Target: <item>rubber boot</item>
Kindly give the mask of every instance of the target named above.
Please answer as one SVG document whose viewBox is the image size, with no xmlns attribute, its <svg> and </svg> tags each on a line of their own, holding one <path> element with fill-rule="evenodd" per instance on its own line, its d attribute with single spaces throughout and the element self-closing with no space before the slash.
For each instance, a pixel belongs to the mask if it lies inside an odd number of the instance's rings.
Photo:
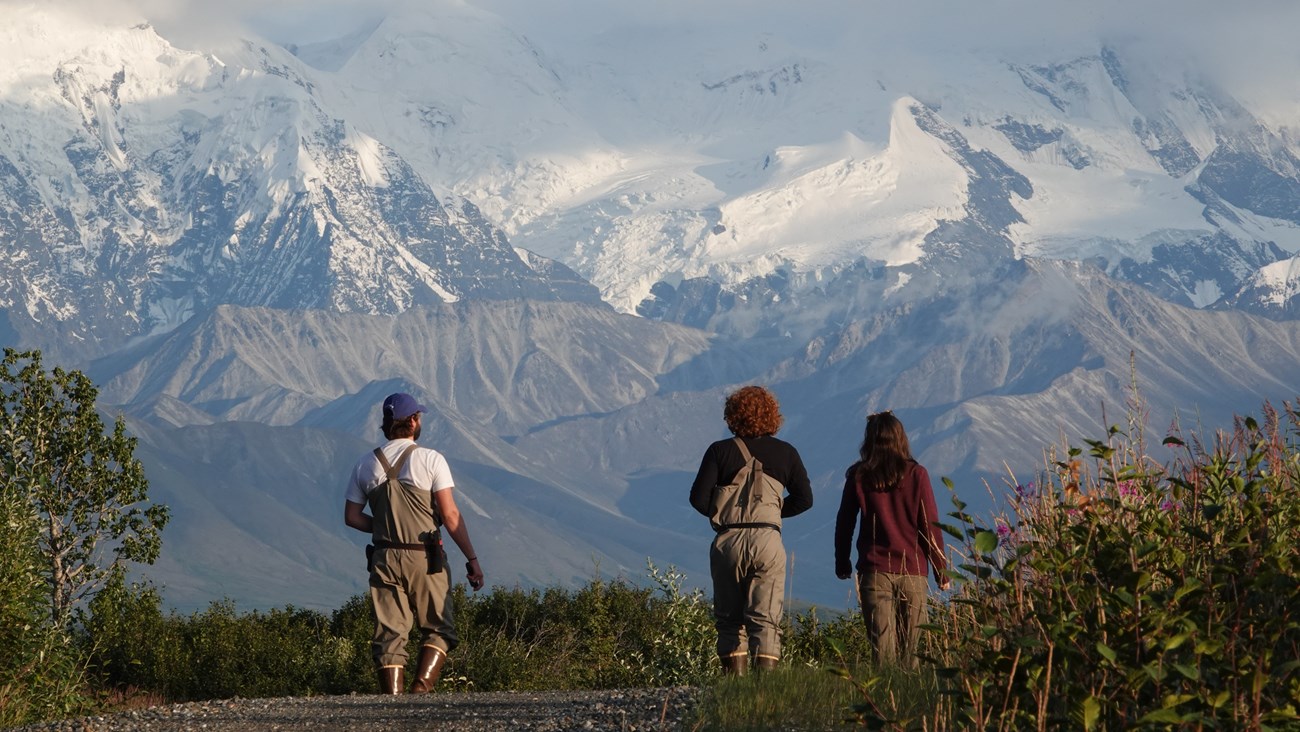
<svg viewBox="0 0 1300 732">
<path fill-rule="evenodd" d="M 383 666 L 378 669 L 379 693 L 385 695 L 398 695 L 403 692 L 404 684 L 404 668 L 401 666 Z"/>
<path fill-rule="evenodd" d="M 442 668 L 446 659 L 446 654 L 442 649 L 431 645 L 426 645 L 421 647 L 421 652 L 418 660 L 416 672 L 411 689 L 411 693 L 426 693 L 432 691 L 440 676 Z"/>
<path fill-rule="evenodd" d="M 733 676 L 743 676 L 747 673 L 748 667 L 748 654 L 744 652 L 737 653 L 720 657 L 722 668 L 724 675 Z"/>
<path fill-rule="evenodd" d="M 755 657 L 755 670 L 759 672 L 771 671 L 777 668 L 780 659 L 767 655 L 757 654 Z"/>
</svg>

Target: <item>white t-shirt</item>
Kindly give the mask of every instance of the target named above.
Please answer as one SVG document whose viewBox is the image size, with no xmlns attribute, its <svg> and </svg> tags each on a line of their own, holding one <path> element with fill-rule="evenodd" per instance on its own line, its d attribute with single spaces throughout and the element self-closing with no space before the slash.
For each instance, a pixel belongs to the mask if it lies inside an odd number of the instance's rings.
<svg viewBox="0 0 1300 732">
<path fill-rule="evenodd" d="M 443 456 L 433 449 L 416 447 L 398 473 L 399 479 L 422 490 L 440 491 L 454 487 L 449 467 Z M 345 495 L 346 501 L 364 505 L 370 492 L 387 479 L 384 470 L 372 451 L 361 458 L 352 471 Z M 381 447 L 390 465 L 396 462 L 404 450 L 414 441 L 408 438 L 398 438 L 390 441 Z"/>
</svg>

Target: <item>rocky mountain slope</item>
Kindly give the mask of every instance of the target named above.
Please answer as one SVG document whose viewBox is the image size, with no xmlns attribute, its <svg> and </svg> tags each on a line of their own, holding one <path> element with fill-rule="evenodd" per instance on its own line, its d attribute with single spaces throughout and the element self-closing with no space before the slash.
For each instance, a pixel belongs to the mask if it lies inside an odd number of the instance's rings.
<svg viewBox="0 0 1300 732">
<path fill-rule="evenodd" d="M 578 583 L 599 571 L 640 579 L 646 558 L 685 569 L 694 580 L 707 585 L 707 524 L 684 499 L 705 444 L 724 435 L 720 406 L 729 384 L 758 381 L 775 387 L 788 418 L 781 435 L 799 447 L 813 476 L 817 503 L 809 514 L 789 520 L 784 535 L 798 567 L 795 590 L 801 598 L 838 608 L 849 602 L 847 591 L 825 571 L 843 469 L 853 460 L 863 413 L 892 407 L 909 426 L 918 453 L 936 477 L 950 476 L 963 500 L 985 509 L 1008 480 L 1034 481 L 1051 446 L 1101 436 L 1109 424 L 1125 424 L 1136 384 L 1153 448 L 1176 421 L 1186 430 L 1226 426 L 1233 413 L 1300 393 L 1300 324 L 1231 311 L 1202 311 L 1169 303 L 1085 265 L 1025 259 L 1001 271 L 996 283 L 952 281 L 930 297 L 901 299 L 873 316 L 854 319 L 791 348 L 790 338 L 754 338 L 747 349 L 714 346 L 706 333 L 576 304 L 462 303 L 410 311 L 397 317 L 224 308 L 204 323 L 168 334 L 165 342 L 98 362 L 91 373 L 132 421 L 157 494 L 176 508 L 165 563 L 150 572 L 171 587 L 178 602 L 199 602 L 213 582 L 251 602 L 322 602 L 361 578 L 354 565 L 362 538 L 339 522 L 341 486 L 348 467 L 377 438 L 378 404 L 390 390 L 409 390 L 433 408 L 422 440 L 448 454 L 462 499 L 496 582 Z M 232 559 L 246 550 L 266 571 Z"/>
</svg>

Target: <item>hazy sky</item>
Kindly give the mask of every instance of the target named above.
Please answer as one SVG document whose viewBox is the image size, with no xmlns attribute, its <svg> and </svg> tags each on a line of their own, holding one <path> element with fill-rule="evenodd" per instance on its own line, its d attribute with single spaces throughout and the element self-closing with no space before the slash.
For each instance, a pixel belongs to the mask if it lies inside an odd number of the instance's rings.
<svg viewBox="0 0 1300 732">
<path fill-rule="evenodd" d="M 922 59 L 930 49 L 969 48 L 1016 53 L 1056 53 L 1095 38 L 1123 45 L 1129 58 L 1148 52 L 1156 59 L 1175 49 L 1194 49 L 1197 64 L 1230 87 L 1295 96 L 1300 90 L 1300 46 L 1294 39 L 1300 24 L 1300 0 L 826 0 L 407 0 L 58 0 L 43 0 L 43 4 L 60 5 L 99 17 L 148 18 L 161 33 L 179 45 L 204 45 L 251 31 L 279 42 L 303 44 L 339 36 L 373 23 L 404 2 L 423 7 L 473 6 L 498 15 L 515 31 L 529 35 L 554 52 L 585 36 L 612 30 L 624 33 L 641 28 L 663 32 L 677 28 L 697 31 L 736 26 L 781 34 L 794 46 L 834 41 L 869 44 L 896 52 L 900 59 Z M 27 4 L 34 0 L 0 0 L 0 9 Z"/>
<path fill-rule="evenodd" d="M 406 1 L 421 6 L 474 6 L 492 11 L 526 26 L 527 31 L 579 32 L 611 24 L 712 24 L 770 20 L 775 28 L 794 26 L 810 16 L 842 17 L 852 27 L 889 29 L 920 40 L 931 33 L 935 39 L 952 36 L 999 45 L 1080 34 L 1133 32 L 1158 40 L 1192 41 L 1247 50 L 1294 53 L 1295 28 L 1300 27 L 1300 3 L 1293 0 L 1057 0 L 722 0 L 404 0 L 92 0 L 35 0 L 42 4 L 61 5 L 100 15 L 131 12 L 150 18 L 157 26 L 188 33 L 223 32 L 246 24 L 277 40 L 300 43 L 326 39 L 382 16 L 387 10 Z M 33 0 L 0 0 L 0 7 L 31 4 Z"/>
</svg>

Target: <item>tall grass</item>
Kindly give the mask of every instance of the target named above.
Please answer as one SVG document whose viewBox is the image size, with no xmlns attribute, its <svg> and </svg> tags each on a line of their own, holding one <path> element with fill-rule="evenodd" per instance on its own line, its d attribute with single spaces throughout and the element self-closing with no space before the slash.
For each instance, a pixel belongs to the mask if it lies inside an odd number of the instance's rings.
<svg viewBox="0 0 1300 732">
<path fill-rule="evenodd" d="M 825 730 L 845 727 L 850 719 L 851 709 L 858 697 L 854 684 L 847 678 L 830 674 L 819 668 L 794 664 L 772 671 L 722 679 L 704 688 L 698 697 L 692 728 L 728 732 L 747 732 L 765 730 Z"/>
</svg>

